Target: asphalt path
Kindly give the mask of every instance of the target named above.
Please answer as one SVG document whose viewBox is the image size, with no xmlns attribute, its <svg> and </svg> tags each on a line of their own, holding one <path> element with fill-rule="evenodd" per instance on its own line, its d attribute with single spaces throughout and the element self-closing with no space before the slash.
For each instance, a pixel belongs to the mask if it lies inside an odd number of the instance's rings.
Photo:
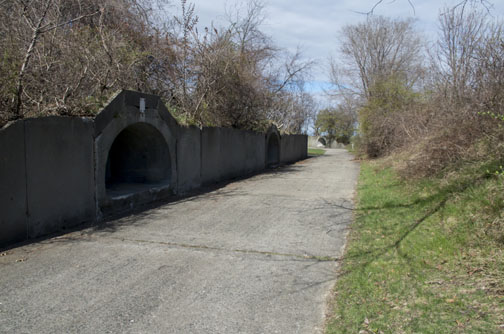
<svg viewBox="0 0 504 334">
<path fill-rule="evenodd" d="M 186 198 L 104 224 L 8 250 L 0 256 L 0 333 L 319 333 L 323 330 L 328 297 L 335 282 L 339 262 L 352 216 L 353 199 L 359 166 L 345 150 L 329 150 L 324 156 L 311 158 L 242 180 L 230 183 L 212 191 Z"/>
</svg>

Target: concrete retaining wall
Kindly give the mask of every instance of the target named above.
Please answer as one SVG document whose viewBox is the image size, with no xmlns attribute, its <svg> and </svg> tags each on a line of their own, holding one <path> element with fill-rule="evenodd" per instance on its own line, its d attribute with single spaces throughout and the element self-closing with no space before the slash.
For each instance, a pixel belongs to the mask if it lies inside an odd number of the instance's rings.
<svg viewBox="0 0 504 334">
<path fill-rule="evenodd" d="M 95 215 L 93 149 L 93 123 L 90 119 L 54 117 L 25 120 L 26 155 L 28 212 L 29 212 L 28 237 L 36 237 L 79 224 L 86 221 L 94 220 Z"/>
<path fill-rule="evenodd" d="M 178 140 L 177 141 L 177 152 L 176 150 L 178 177 L 178 193 L 184 193 L 192 189 L 200 187 L 202 183 L 201 176 L 201 132 L 199 128 L 193 127 L 181 127 Z"/>
<path fill-rule="evenodd" d="M 264 143 L 264 134 L 244 131 L 228 128 L 203 128 L 201 136 L 201 180 L 203 184 L 213 183 L 252 173 L 261 170 L 265 168 L 264 156 L 265 152 Z"/>
<path fill-rule="evenodd" d="M 312 147 L 331 148 L 335 149 L 338 148 L 345 148 L 345 144 L 339 143 L 338 142 L 334 140 L 335 141 L 328 142 L 325 137 L 315 136 L 309 136 L 308 139 L 308 147 Z"/>
<path fill-rule="evenodd" d="M 307 158 L 307 148 L 308 144 L 306 135 L 282 135 L 281 138 L 280 161 L 283 163 L 290 163 L 299 160 Z"/>
<path fill-rule="evenodd" d="M 325 147 L 327 143 L 325 138 L 324 137 L 316 136 L 308 136 L 308 147 Z"/>
<path fill-rule="evenodd" d="M 27 238 L 27 209 L 26 186 L 25 136 L 24 127 L 24 122 L 17 122 L 8 126 L 0 131 L 0 236 L 0 245 L 23 240 Z"/>
<path fill-rule="evenodd" d="M 93 151 L 93 122 L 89 119 L 57 117 L 45 117 L 47 118 L 29 119 L 17 122 L 0 131 L 0 147 L 2 154 L 2 162 L 0 166 L 0 216 L 1 230 L 0 245 L 12 242 L 40 236 L 96 219 L 95 214 Z"/>
<path fill-rule="evenodd" d="M 274 126 L 266 134 L 227 128 L 200 128 L 179 126 L 159 97 L 130 91 L 123 91 L 94 119 L 62 117 L 51 117 L 21 120 L 0 129 L 0 228 L 0 246 L 56 232 L 86 222 L 100 221 L 105 216 L 177 194 L 185 193 L 200 186 L 254 173 L 264 169 L 269 159 L 271 167 L 277 166 L 276 161 L 287 164 L 307 157 L 307 137 L 303 135 L 280 135 Z M 132 162 L 129 156 L 124 157 L 129 151 L 138 159 Z M 150 143 L 158 143 L 157 147 L 149 148 Z M 112 163 L 118 161 L 120 166 L 111 167 Z M 117 178 L 113 178 L 114 171 L 118 171 Z M 155 161 L 149 166 L 143 166 L 150 161 Z M 131 170 L 132 177 L 125 176 Z M 128 165 L 122 169 L 122 162 Z"/>
</svg>

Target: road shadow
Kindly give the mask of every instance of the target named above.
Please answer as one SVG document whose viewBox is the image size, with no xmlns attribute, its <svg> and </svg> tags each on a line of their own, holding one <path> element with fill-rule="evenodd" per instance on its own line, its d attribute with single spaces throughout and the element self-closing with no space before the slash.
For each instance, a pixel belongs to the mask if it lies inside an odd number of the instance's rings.
<svg viewBox="0 0 504 334">
<path fill-rule="evenodd" d="M 147 223 L 149 218 L 153 218 L 160 213 L 154 210 L 163 207 L 169 207 L 180 203 L 198 201 L 203 197 L 217 201 L 228 197 L 240 195 L 240 190 L 236 188 L 227 187 L 231 184 L 247 180 L 256 177 L 261 177 L 261 179 L 276 178 L 295 173 L 300 173 L 307 167 L 307 163 L 316 157 L 308 157 L 293 163 L 287 163 L 281 164 L 273 168 L 263 170 L 205 185 L 187 192 L 181 195 L 175 195 L 148 203 L 102 217 L 99 221 L 93 221 L 83 222 L 74 226 L 62 228 L 61 230 L 42 236 L 7 245 L 0 246 L 0 253 L 5 253 L 13 249 L 37 243 L 47 244 L 60 243 L 66 243 L 82 241 L 96 233 L 101 232 L 105 232 L 112 233 L 118 230 L 130 226 L 139 226 Z"/>
<path fill-rule="evenodd" d="M 338 276 L 343 276 L 358 270 L 364 270 L 366 267 L 375 262 L 390 251 L 395 250 L 400 257 L 407 260 L 408 256 L 401 249 L 401 245 L 405 239 L 414 232 L 428 219 L 434 215 L 441 212 L 449 201 L 455 198 L 482 180 L 486 176 L 482 176 L 462 181 L 457 181 L 441 187 L 433 194 L 429 196 L 411 201 L 406 198 L 402 198 L 395 201 L 387 202 L 380 206 L 359 207 L 354 209 L 350 207 L 343 207 L 344 209 L 353 211 L 358 215 L 366 215 L 370 212 L 379 210 L 408 209 L 425 212 L 420 217 L 406 224 L 399 222 L 390 226 L 403 225 L 403 229 L 400 234 L 389 242 L 384 246 L 366 250 L 353 251 L 349 254 L 346 254 L 337 261 L 352 260 L 352 264 L 341 270 Z M 409 266 L 409 261 L 404 262 Z"/>
</svg>

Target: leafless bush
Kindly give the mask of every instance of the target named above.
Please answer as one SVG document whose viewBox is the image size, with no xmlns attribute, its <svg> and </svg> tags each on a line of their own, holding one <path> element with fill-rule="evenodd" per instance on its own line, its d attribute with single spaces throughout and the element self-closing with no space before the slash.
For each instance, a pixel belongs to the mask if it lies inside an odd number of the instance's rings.
<svg viewBox="0 0 504 334">
<path fill-rule="evenodd" d="M 14 0 L 0 2 L 0 46 L 4 53 L 0 55 L 0 125 L 11 119 L 53 114 L 78 115 L 92 115 L 119 89 L 132 89 L 159 95 L 166 100 L 172 112 L 180 121 L 191 124 L 225 126 L 252 129 L 264 129 L 273 121 L 287 131 L 300 131 L 308 116 L 304 111 L 310 100 L 303 89 L 303 79 L 311 64 L 300 60 L 299 53 L 285 58 L 282 66 L 281 53 L 261 30 L 263 4 L 257 1 L 249 1 L 244 8 L 230 12 L 228 27 L 209 27 L 198 33 L 195 7 L 182 0 L 182 14 L 173 17 L 167 13 L 164 0 Z"/>
<path fill-rule="evenodd" d="M 421 145 L 417 147 L 409 161 L 406 173 L 417 175 L 428 175 L 437 173 L 449 166 L 464 160 L 491 159 L 503 160 L 504 156 L 502 148 L 504 118 L 502 109 L 503 103 L 504 75 L 502 70 L 504 63 L 504 36 L 501 22 L 489 22 L 489 16 L 484 12 L 470 11 L 459 6 L 451 9 L 447 9 L 440 15 L 441 29 L 440 38 L 432 66 L 434 75 L 431 90 L 426 103 L 430 110 L 428 126 L 417 140 Z"/>
<path fill-rule="evenodd" d="M 49 0 L 27 1 L 17 0 L 1 3 L 1 34 L 0 43 L 4 52 L 0 66 L 2 77 L 2 116 L 4 120 L 33 116 L 52 114 L 87 114 L 93 111 L 114 91 L 122 87 L 130 88 L 137 65 L 142 62 L 142 49 L 146 43 L 145 34 L 148 29 L 147 23 L 136 16 L 134 10 L 141 7 L 137 2 L 127 1 L 105 1 L 91 0 L 74 2 L 65 0 Z"/>
<path fill-rule="evenodd" d="M 414 32 L 410 22 L 396 22 L 389 20 L 374 18 L 362 24 L 347 27 L 343 31 L 343 46 L 342 53 L 346 61 L 345 67 L 333 68 L 333 77 L 343 92 L 358 96 L 358 109 L 363 148 L 369 157 L 376 157 L 399 151 L 407 152 L 407 161 L 402 172 L 409 176 L 434 174 L 463 160 L 486 159 L 504 160 L 503 143 L 504 135 L 504 33 L 503 24 L 492 19 L 486 11 L 478 11 L 463 5 L 442 10 L 439 17 L 440 27 L 439 39 L 429 50 L 430 62 L 426 71 L 422 66 L 422 62 L 417 58 L 422 54 L 418 48 L 419 38 Z M 391 36 L 400 32 L 405 34 L 404 39 L 384 37 L 386 31 Z M 355 80 L 342 81 L 346 76 Z M 398 65 L 394 66 L 394 61 L 398 61 Z"/>
</svg>

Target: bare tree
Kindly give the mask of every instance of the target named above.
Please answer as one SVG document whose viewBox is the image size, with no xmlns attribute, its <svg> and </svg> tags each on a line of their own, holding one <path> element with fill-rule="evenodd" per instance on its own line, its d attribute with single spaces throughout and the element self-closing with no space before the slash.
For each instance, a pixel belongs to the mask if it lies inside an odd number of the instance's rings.
<svg viewBox="0 0 504 334">
<path fill-rule="evenodd" d="M 147 37 L 148 23 L 137 13 L 150 10 L 137 0 L 115 0 L 111 1 L 93 0 L 70 1 L 66 0 L 17 0 L 1 3 L 0 44 L 5 51 L 0 66 L 2 77 L 2 112 L 0 116 L 3 121 L 15 118 L 56 113 L 63 114 L 79 113 L 84 115 L 108 97 L 113 90 L 123 86 L 125 82 L 135 82 L 130 75 L 140 62 L 140 49 L 144 48 Z M 127 43 L 136 46 L 125 52 L 124 48 Z"/>
<path fill-rule="evenodd" d="M 395 138 L 403 137 L 399 130 L 401 126 L 397 122 L 397 115 L 408 109 L 415 99 L 414 88 L 423 75 L 423 44 L 421 38 L 414 28 L 414 21 L 410 19 L 404 20 L 369 16 L 365 22 L 352 25 L 345 26 L 341 33 L 340 63 L 331 62 L 331 80 L 338 88 L 336 95 L 343 101 L 347 101 L 358 111 L 360 124 L 360 131 L 363 137 L 364 149 L 369 156 L 379 156 L 396 147 L 399 142 Z"/>
<path fill-rule="evenodd" d="M 454 7 L 443 10 L 439 17 L 440 25 L 440 34 L 435 52 L 434 71 L 441 76 L 439 79 L 447 91 L 448 97 L 456 101 L 467 98 L 468 90 L 474 85 L 476 66 L 477 68 L 476 54 L 483 42 L 486 35 L 488 22 L 484 13 L 475 11 L 467 12 L 461 7 Z"/>
<path fill-rule="evenodd" d="M 208 124 L 260 130 L 268 127 L 271 120 L 287 131 L 300 131 L 307 115 L 298 111 L 297 107 L 309 99 L 298 90 L 311 65 L 311 61 L 302 61 L 300 51 L 292 55 L 286 55 L 280 50 L 274 47 L 269 37 L 260 30 L 264 20 L 262 3 L 257 1 L 248 1 L 244 6 L 231 8 L 227 13 L 228 25 L 224 27 L 207 27 L 202 35 L 194 27 L 190 27 L 191 62 L 192 76 L 188 103 L 182 108 L 183 118 L 200 125 Z"/>
<path fill-rule="evenodd" d="M 66 19 L 60 15 L 63 3 L 59 1 L 48 0 L 31 3 L 27 1 L 17 0 L 17 9 L 23 11 L 21 15 L 23 19 L 28 26 L 32 33 L 31 37 L 24 55 L 17 79 L 15 98 L 15 103 L 13 100 L 15 107 L 15 117 L 19 118 L 23 116 L 21 108 L 22 106 L 23 80 L 30 61 L 40 36 L 65 25 L 70 25 L 84 18 L 96 15 L 99 11 L 91 11 L 87 13 L 85 10 L 80 12 L 77 16 L 70 19 Z M 52 8 L 53 16 L 49 12 Z"/>
<path fill-rule="evenodd" d="M 333 61 L 331 65 L 331 75 L 333 83 L 341 88 L 354 91 L 366 99 L 372 96 L 372 87 L 375 83 L 392 76 L 399 77 L 410 87 L 414 85 L 422 73 L 422 40 L 414 29 L 414 21 L 410 19 L 403 20 L 380 17 L 370 17 L 365 22 L 353 25 L 346 25 L 341 32 L 341 66 Z"/>
<path fill-rule="evenodd" d="M 201 34 L 197 28 L 198 20 L 195 7 L 185 0 L 181 0 L 182 14 L 175 17 L 159 12 L 167 0 L 14 0 L 0 3 L 0 46 L 3 52 L 0 56 L 0 125 L 13 118 L 47 115 L 91 115 L 97 112 L 104 103 L 120 89 L 133 89 L 160 95 L 166 101 L 173 114 L 183 123 L 189 124 L 223 126 L 260 130 L 267 128 L 271 122 L 278 122 L 288 131 L 300 131 L 308 114 L 304 108 L 309 105 L 310 97 L 302 90 L 305 75 L 309 70 L 309 62 L 302 61 L 299 53 L 288 57 L 271 43 L 271 39 L 260 29 L 263 21 L 263 4 L 257 1 L 249 1 L 242 8 L 229 14 L 230 21 L 226 27 L 208 27 Z M 168 20 L 161 25 L 160 18 Z"/>
<path fill-rule="evenodd" d="M 478 105 L 481 112 L 499 119 L 504 120 L 504 71 L 502 70 L 504 67 L 504 22 L 495 22 L 488 25 L 486 31 L 486 35 L 483 42 L 478 47 L 476 53 L 477 62 L 474 77 L 476 83 L 474 95 Z"/>
<path fill-rule="evenodd" d="M 464 9 L 468 5 L 480 5 L 484 8 L 489 12 L 490 12 L 493 7 L 493 5 L 490 1 L 486 0 L 462 0 L 453 7 L 454 8 L 460 8 Z M 369 16 L 374 14 L 374 12 L 378 7 L 384 3 L 384 0 L 379 0 L 374 3 L 374 4 L 369 11 L 362 12 L 358 11 L 357 12 L 357 13 L 364 14 Z M 415 5 L 416 1 L 410 0 L 403 0 L 406 1 L 413 11 L 414 14 L 415 12 Z"/>
</svg>

